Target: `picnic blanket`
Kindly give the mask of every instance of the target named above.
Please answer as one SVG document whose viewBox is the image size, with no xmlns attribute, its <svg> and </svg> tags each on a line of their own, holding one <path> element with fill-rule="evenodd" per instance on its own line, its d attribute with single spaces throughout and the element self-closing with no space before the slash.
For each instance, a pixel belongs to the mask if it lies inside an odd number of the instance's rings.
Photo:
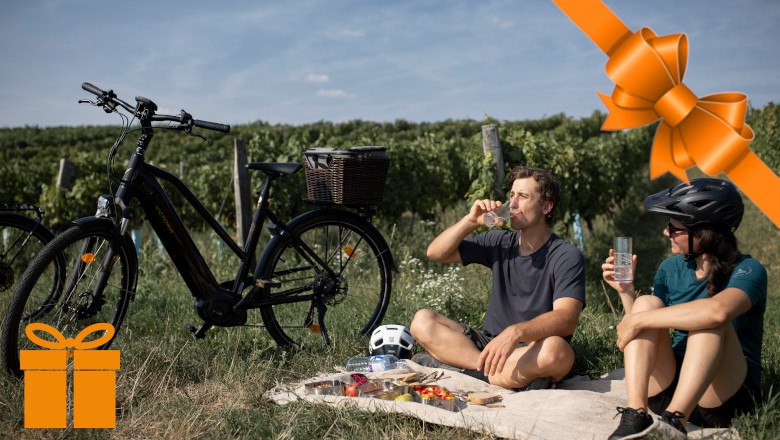
<svg viewBox="0 0 780 440">
<path fill-rule="evenodd" d="M 560 383 L 555 389 L 518 392 L 498 387 L 454 371 L 426 368 L 408 360 L 406 368 L 412 371 L 428 374 L 437 371 L 446 373 L 435 383 L 451 390 L 460 390 L 470 392 L 494 392 L 502 395 L 500 404 L 488 406 L 470 404 L 464 401 L 458 401 L 456 412 L 414 402 L 403 402 L 361 397 L 325 396 L 306 394 L 304 384 L 319 380 L 339 380 L 350 382 L 349 375 L 344 372 L 319 375 L 295 384 L 279 384 L 265 395 L 278 404 L 284 404 L 301 399 L 312 402 L 318 402 L 338 408 L 349 404 L 369 412 L 379 411 L 405 414 L 432 423 L 461 428 L 511 439 L 606 439 L 618 425 L 620 417 L 616 417 L 616 407 L 626 405 L 626 391 L 623 370 L 616 370 L 594 381 L 582 375 Z M 701 429 L 689 424 L 689 438 L 710 439 L 740 438 L 735 429 Z M 378 377 L 377 373 L 368 373 L 369 378 Z"/>
</svg>

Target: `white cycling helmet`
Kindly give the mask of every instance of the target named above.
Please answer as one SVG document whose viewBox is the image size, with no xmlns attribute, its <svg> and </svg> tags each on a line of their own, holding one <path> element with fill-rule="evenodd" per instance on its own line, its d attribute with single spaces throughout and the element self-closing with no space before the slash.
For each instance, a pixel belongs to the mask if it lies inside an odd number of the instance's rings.
<svg viewBox="0 0 780 440">
<path fill-rule="evenodd" d="M 410 359 L 414 343 L 414 338 L 406 327 L 399 325 L 383 325 L 376 328 L 372 333 L 370 340 L 370 347 L 371 355 L 391 354 L 400 359 Z"/>
</svg>

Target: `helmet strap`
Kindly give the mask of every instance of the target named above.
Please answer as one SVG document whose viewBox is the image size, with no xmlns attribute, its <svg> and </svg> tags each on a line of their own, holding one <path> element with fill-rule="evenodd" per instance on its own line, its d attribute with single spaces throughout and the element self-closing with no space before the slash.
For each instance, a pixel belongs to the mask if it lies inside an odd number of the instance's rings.
<svg viewBox="0 0 780 440">
<path fill-rule="evenodd" d="M 702 255 L 703 252 L 693 252 L 693 235 L 694 235 L 693 231 L 689 229 L 688 234 L 688 252 L 685 256 L 685 260 L 686 262 L 691 261 L 698 257 L 698 256 Z"/>
</svg>

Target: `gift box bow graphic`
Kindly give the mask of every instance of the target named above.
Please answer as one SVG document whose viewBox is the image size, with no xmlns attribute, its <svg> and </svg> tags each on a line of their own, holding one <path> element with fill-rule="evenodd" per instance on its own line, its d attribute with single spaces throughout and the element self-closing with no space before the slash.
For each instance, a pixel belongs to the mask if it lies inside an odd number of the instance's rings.
<svg viewBox="0 0 780 440">
<path fill-rule="evenodd" d="M 683 82 L 688 56 L 688 40 L 684 34 L 658 36 L 648 27 L 632 32 L 601 0 L 552 0 L 609 58 L 605 68 L 607 75 L 615 84 L 612 96 L 598 93 L 609 112 L 601 129 L 618 130 L 640 127 L 661 119 L 653 142 L 650 160 L 650 177 L 655 178 L 667 172 L 687 182 L 686 168 L 696 165 L 705 173 L 712 176 L 724 173 L 780 228 L 780 178 L 748 147 L 754 137 L 753 131 L 744 121 L 747 109 L 747 96 L 741 93 L 731 92 L 713 94 L 699 98 Z"/>
<path fill-rule="evenodd" d="M 55 328 L 47 324 L 41 323 L 31 323 L 26 326 L 25 332 L 29 340 L 33 343 L 41 347 L 51 349 L 90 349 L 98 347 L 110 341 L 115 333 L 114 326 L 108 323 L 98 323 L 90 325 L 79 332 L 75 338 L 67 338 Z M 41 331 L 47 333 L 53 337 L 56 341 L 47 340 L 38 336 L 34 331 Z M 103 335 L 93 340 L 85 341 L 88 336 L 99 331 L 105 331 Z"/>
</svg>

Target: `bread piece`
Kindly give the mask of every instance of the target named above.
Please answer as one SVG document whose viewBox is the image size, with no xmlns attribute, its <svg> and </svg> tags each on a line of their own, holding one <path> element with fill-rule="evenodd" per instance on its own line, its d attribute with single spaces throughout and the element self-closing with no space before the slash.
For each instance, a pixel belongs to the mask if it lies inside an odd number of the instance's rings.
<svg viewBox="0 0 780 440">
<path fill-rule="evenodd" d="M 482 405 L 485 405 L 501 401 L 501 397 L 498 393 L 492 392 L 475 392 L 468 394 L 468 398 L 469 402 Z"/>
</svg>

